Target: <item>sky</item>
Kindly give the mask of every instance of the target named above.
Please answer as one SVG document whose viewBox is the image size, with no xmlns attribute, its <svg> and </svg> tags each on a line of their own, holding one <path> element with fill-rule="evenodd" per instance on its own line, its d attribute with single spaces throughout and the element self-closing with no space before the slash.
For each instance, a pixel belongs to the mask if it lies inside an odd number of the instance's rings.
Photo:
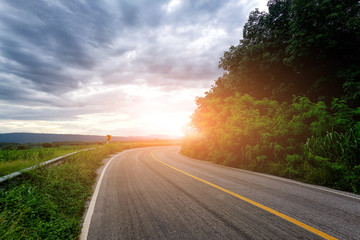
<svg viewBox="0 0 360 240">
<path fill-rule="evenodd" d="M 242 28 L 246 22 L 250 12 L 257 8 L 265 11 L 267 0 L 104 0 L 76 0 L 72 1 L 52 0 L 0 0 L 0 133 L 19 132 L 104 135 L 125 136 L 140 136 L 157 135 L 182 136 L 186 130 L 191 115 L 196 108 L 195 98 L 203 95 L 223 72 L 218 66 L 219 60 L 231 45 L 238 45 L 242 35 Z"/>
</svg>

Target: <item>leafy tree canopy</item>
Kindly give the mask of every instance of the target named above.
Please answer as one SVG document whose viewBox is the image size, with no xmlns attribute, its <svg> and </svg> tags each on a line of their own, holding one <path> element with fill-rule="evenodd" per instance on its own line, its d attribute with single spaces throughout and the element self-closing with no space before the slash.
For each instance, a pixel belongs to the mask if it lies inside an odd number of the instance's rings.
<svg viewBox="0 0 360 240">
<path fill-rule="evenodd" d="M 321 99 L 330 102 L 333 97 L 342 97 L 351 103 L 355 103 L 360 100 L 360 1 L 350 0 L 272 0 L 268 2 L 269 12 L 261 12 L 257 9 L 251 13 L 243 31 L 243 37 L 238 46 L 231 46 L 221 59 L 219 66 L 228 72 L 217 80 L 215 85 L 208 94 L 220 96 L 227 96 L 232 94 L 236 91 L 249 94 L 258 98 L 266 97 L 283 101 L 290 101 L 293 95 L 304 95 L 313 100 Z"/>
<path fill-rule="evenodd" d="M 360 2 L 352 0 L 271 0 L 268 2 L 269 12 L 253 11 L 244 27 L 243 37 L 238 46 L 231 46 L 221 59 L 218 66 L 227 71 L 215 83 L 205 97 L 197 98 L 197 108 L 192 116 L 192 125 L 197 131 L 183 142 L 182 152 L 189 156 L 208 160 L 216 163 L 268 173 L 360 193 L 360 19 Z"/>
</svg>

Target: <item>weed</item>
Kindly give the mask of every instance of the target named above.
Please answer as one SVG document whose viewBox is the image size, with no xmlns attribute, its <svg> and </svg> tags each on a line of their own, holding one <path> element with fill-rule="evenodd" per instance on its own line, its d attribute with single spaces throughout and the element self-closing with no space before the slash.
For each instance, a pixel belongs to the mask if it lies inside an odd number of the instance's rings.
<svg viewBox="0 0 360 240">
<path fill-rule="evenodd" d="M 77 239 L 80 233 L 82 218 L 84 211 L 84 207 L 86 202 L 92 194 L 92 187 L 95 182 L 96 176 L 96 171 L 102 164 L 102 160 L 114 153 L 119 152 L 127 148 L 159 145 L 159 141 L 153 142 L 148 141 L 139 143 L 113 143 L 91 150 L 82 152 L 69 156 L 63 164 L 49 167 L 40 167 L 32 171 L 27 172 L 18 177 L 7 182 L 0 187 L 0 239 L 12 240 L 23 239 Z M 167 142 L 168 145 L 173 143 Z"/>
<path fill-rule="evenodd" d="M 64 147 L 52 148 L 38 148 L 19 150 L 0 150 L 0 177 L 23 169 L 60 156 L 65 155 L 69 153 L 76 151 L 84 147 L 68 146 L 62 146 Z"/>
<path fill-rule="evenodd" d="M 120 151 L 125 147 L 121 144 L 110 144 L 110 145 L 92 150 L 78 153 L 67 158 L 66 162 L 60 165 L 51 167 L 41 167 L 28 172 L 21 176 L 21 180 L 14 180 L 18 183 L 7 183 L 0 192 L 0 236 L 4 239 L 76 239 L 79 234 L 82 217 L 86 200 L 91 196 L 92 189 L 96 176 L 95 171 L 102 164 L 101 160 L 105 158 L 110 154 Z"/>
</svg>

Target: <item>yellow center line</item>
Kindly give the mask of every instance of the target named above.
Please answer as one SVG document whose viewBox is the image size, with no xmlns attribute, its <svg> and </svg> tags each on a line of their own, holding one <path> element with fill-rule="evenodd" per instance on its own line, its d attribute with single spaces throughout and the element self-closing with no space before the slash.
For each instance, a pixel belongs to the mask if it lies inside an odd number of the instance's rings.
<svg viewBox="0 0 360 240">
<path fill-rule="evenodd" d="M 172 166 L 160 160 L 156 157 L 154 155 L 154 151 L 151 152 L 152 157 L 161 163 L 169 167 L 186 175 L 213 187 L 229 194 L 238 198 L 242 200 L 258 207 L 264 210 L 282 218 L 303 228 L 317 235 L 326 239 L 333 240 L 337 239 L 327 234 L 308 225 L 288 216 L 270 208 L 263 205 L 254 201 L 244 197 L 238 194 L 226 189 L 207 181 L 192 175 L 179 169 Z"/>
</svg>

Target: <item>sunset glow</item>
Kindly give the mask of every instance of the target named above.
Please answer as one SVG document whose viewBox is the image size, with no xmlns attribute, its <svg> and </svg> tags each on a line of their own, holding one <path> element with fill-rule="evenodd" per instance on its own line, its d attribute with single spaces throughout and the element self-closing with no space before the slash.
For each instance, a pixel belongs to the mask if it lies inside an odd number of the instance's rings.
<svg viewBox="0 0 360 240">
<path fill-rule="evenodd" d="M 251 10 L 266 8 L 266 0 L 250 1 L 238 1 L 234 0 L 202 2 L 181 0 L 165 1 L 134 2 L 127 4 L 123 1 L 95 2 L 88 6 L 84 3 L 56 2 L 40 5 L 33 3 L 21 4 L 15 1 L 1 2 L 0 7 L 3 16 L 0 26 L 0 42 L 5 43 L 0 46 L 0 133 L 17 132 L 60 133 L 130 136 L 159 135 L 180 136 L 184 134 L 182 129 L 189 123 L 190 117 L 196 106 L 194 101 L 196 96 L 202 96 L 222 73 L 217 67 L 219 59 L 231 44 L 237 44 L 242 35 L 242 26 Z"/>
</svg>

